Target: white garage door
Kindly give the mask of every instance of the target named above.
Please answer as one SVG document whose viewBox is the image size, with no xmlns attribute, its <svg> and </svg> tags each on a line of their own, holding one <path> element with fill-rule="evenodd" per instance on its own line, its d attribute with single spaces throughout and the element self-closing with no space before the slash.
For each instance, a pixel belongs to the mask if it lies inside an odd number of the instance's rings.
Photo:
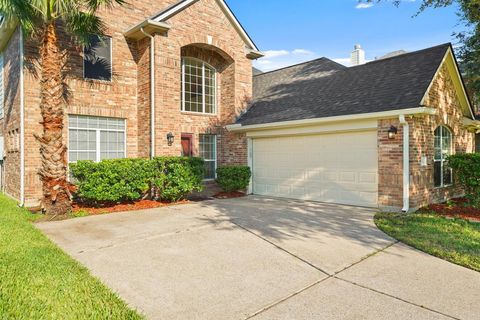
<svg viewBox="0 0 480 320">
<path fill-rule="evenodd" d="M 343 133 L 256 139 L 253 140 L 253 190 L 254 194 L 280 197 L 373 207 L 377 206 L 378 190 L 377 178 L 378 174 L 377 135 L 375 131 Z"/>
</svg>

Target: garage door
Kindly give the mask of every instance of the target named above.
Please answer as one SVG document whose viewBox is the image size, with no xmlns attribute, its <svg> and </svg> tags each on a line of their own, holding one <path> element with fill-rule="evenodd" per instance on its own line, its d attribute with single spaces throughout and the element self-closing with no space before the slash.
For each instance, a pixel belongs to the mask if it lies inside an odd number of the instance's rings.
<svg viewBox="0 0 480 320">
<path fill-rule="evenodd" d="M 346 204 L 373 207 L 377 206 L 378 190 L 377 178 L 378 174 L 377 139 L 376 131 L 363 132 L 326 134 L 307 136 L 298 136 L 254 139 L 252 144 L 253 178 L 253 193 L 261 195 Z"/>
</svg>

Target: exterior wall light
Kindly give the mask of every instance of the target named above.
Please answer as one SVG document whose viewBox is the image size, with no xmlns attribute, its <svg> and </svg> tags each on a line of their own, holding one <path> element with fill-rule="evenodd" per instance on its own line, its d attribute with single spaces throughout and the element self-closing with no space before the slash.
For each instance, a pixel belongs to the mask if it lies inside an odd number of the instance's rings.
<svg viewBox="0 0 480 320">
<path fill-rule="evenodd" d="M 168 146 L 172 146 L 174 142 L 174 136 L 172 132 L 170 132 L 167 134 L 167 138 Z"/>
<path fill-rule="evenodd" d="M 395 139 L 396 136 L 398 132 L 398 129 L 394 126 L 392 125 L 388 131 L 388 138 L 391 139 Z"/>
</svg>

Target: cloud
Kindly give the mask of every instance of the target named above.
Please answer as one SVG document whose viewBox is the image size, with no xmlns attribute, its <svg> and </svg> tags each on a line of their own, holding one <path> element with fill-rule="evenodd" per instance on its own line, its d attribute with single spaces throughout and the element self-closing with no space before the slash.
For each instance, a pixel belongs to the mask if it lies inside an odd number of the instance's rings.
<svg viewBox="0 0 480 320">
<path fill-rule="evenodd" d="M 360 2 L 362 3 L 358 3 L 355 8 L 358 9 L 367 9 L 373 7 L 374 4 L 370 2 L 366 3 L 364 2 Z"/>
<path fill-rule="evenodd" d="M 264 51 L 265 57 L 266 58 L 273 58 L 278 57 L 285 56 L 290 54 L 290 52 L 286 50 L 266 50 L 268 51 Z"/>
<path fill-rule="evenodd" d="M 258 60 L 254 61 L 254 66 L 259 69 L 263 71 L 270 71 L 290 66 L 296 64 L 304 62 L 317 58 L 318 56 L 316 53 L 310 50 L 302 48 L 298 48 L 290 51 L 288 50 L 270 50 L 264 51 L 265 57 Z"/>
<path fill-rule="evenodd" d="M 346 67 L 350 66 L 350 58 L 334 58 L 336 59 L 331 59 L 334 61 L 343 65 L 348 66 Z"/>
<path fill-rule="evenodd" d="M 301 49 L 296 49 L 292 51 L 292 54 L 297 55 L 314 55 L 314 52 L 310 51 L 311 50 Z"/>
</svg>

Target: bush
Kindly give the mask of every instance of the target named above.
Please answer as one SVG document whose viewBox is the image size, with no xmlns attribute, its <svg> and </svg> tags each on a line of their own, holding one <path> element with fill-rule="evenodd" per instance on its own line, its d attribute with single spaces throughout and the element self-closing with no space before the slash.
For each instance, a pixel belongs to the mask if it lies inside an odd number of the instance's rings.
<svg viewBox="0 0 480 320">
<path fill-rule="evenodd" d="M 152 163 L 144 159 L 119 159 L 115 160 L 105 160 L 98 163 L 90 161 L 80 161 L 69 166 L 78 189 L 76 196 L 80 197 L 84 201 L 95 203 L 106 202 L 114 202 L 140 199 L 144 195 L 150 190 L 150 183 L 153 172 L 153 168 Z"/>
<path fill-rule="evenodd" d="M 251 169 L 247 166 L 224 166 L 216 169 L 217 175 L 217 182 L 222 188 L 226 192 L 231 192 L 246 189 L 250 183 L 251 173 Z"/>
<path fill-rule="evenodd" d="M 478 207 L 480 206 L 480 153 L 473 153 L 471 154 L 459 154 L 453 155 L 448 157 L 448 166 L 454 170 L 454 175 L 459 183 L 461 184 L 471 205 Z"/>
<path fill-rule="evenodd" d="M 200 191 L 203 189 L 204 163 L 203 159 L 190 157 L 160 157 L 154 159 L 155 175 L 153 183 L 161 199 L 168 201 L 177 201 L 184 198 L 185 196 L 194 191 Z"/>
<path fill-rule="evenodd" d="M 98 163 L 90 161 L 80 161 L 69 166 L 78 189 L 75 195 L 82 200 L 94 204 L 139 200 L 150 193 L 152 195 L 157 194 L 161 200 L 176 201 L 181 199 L 191 192 L 202 190 L 203 168 L 203 160 L 198 158 L 168 157 L 161 157 L 153 160 L 141 159 L 129 159 L 105 160 Z"/>
</svg>

